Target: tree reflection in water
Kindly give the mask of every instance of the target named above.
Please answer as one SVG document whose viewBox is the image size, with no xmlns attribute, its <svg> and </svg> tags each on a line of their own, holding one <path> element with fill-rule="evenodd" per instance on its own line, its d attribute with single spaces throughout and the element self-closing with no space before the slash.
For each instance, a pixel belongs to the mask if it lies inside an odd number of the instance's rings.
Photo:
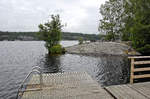
<svg viewBox="0 0 150 99">
<path fill-rule="evenodd" d="M 41 69 L 42 68 L 44 73 L 54 73 L 61 72 L 60 64 L 61 66 L 60 61 L 60 56 L 58 55 L 53 55 L 53 56 L 46 54 L 44 58 L 42 60 L 41 58 L 40 65 Z"/>
</svg>

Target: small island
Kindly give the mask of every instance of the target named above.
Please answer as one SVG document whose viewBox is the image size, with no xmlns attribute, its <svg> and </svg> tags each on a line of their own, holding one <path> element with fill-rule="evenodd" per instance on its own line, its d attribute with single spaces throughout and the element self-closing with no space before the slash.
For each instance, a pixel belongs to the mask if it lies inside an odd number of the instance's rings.
<svg viewBox="0 0 150 99">
<path fill-rule="evenodd" d="M 132 47 L 124 43 L 110 42 L 88 42 L 90 43 L 85 43 L 81 44 L 68 47 L 65 48 L 67 52 L 67 53 L 76 54 L 88 55 L 92 56 L 107 55 L 140 55 L 140 53 L 135 51 Z"/>
</svg>

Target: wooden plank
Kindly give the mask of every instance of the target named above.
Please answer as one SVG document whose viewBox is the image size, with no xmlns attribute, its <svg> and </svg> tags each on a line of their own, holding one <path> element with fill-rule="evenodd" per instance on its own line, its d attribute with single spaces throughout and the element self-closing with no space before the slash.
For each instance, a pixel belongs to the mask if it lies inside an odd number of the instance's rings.
<svg viewBox="0 0 150 99">
<path fill-rule="evenodd" d="M 150 74 L 146 74 L 142 75 L 135 75 L 132 77 L 136 79 L 141 78 L 149 78 L 150 76 Z"/>
<path fill-rule="evenodd" d="M 134 64 L 137 65 L 146 64 L 150 64 L 150 61 L 135 61 Z"/>
<path fill-rule="evenodd" d="M 135 67 L 134 72 L 145 71 L 150 71 L 150 67 L 146 67 L 148 68 L 136 68 Z"/>
<path fill-rule="evenodd" d="M 112 95 L 113 93 L 113 96 L 117 99 L 149 99 L 138 92 L 129 87 L 130 86 L 124 85 L 114 85 L 116 86 L 112 86 L 106 87 L 106 91 L 107 89 Z"/>
<path fill-rule="evenodd" d="M 150 99 L 150 82 L 145 82 L 143 83 L 138 83 L 131 85 L 127 85 L 129 86 L 138 92 L 147 97 L 149 98 L 147 99 Z"/>
<path fill-rule="evenodd" d="M 131 65 L 130 78 L 130 84 L 133 84 L 133 80 L 134 72 L 134 59 L 132 57 L 131 61 Z"/>
<path fill-rule="evenodd" d="M 72 73 L 68 72 L 70 73 L 65 73 L 47 74 L 43 74 L 43 84 L 42 90 L 38 91 L 32 91 L 24 92 L 22 99 L 113 99 L 113 97 L 105 90 L 101 87 L 100 87 L 98 83 L 91 78 L 86 72 L 74 72 Z M 31 79 L 29 83 L 30 84 L 36 83 L 39 83 L 39 77 L 36 75 L 34 75 Z"/>
<path fill-rule="evenodd" d="M 132 56 L 127 58 L 131 59 L 134 58 L 135 59 L 146 58 L 150 58 L 150 56 Z"/>
</svg>

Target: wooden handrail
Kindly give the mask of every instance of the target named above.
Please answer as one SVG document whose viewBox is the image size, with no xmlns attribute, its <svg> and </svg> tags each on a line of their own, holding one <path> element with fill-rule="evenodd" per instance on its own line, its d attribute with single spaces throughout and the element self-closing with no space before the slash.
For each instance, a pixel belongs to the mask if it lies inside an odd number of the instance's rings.
<svg viewBox="0 0 150 99">
<path fill-rule="evenodd" d="M 139 65 L 146 64 L 150 64 L 150 61 L 138 61 L 134 62 L 135 65 Z"/>
<path fill-rule="evenodd" d="M 137 59 L 144 58 L 142 59 L 146 58 L 150 58 L 150 56 L 132 56 L 127 58 L 130 58 L 128 59 L 134 58 L 132 59 Z"/>
<path fill-rule="evenodd" d="M 150 67 L 139 68 L 135 68 L 135 65 L 150 64 L 150 60 L 142 61 L 135 61 L 135 59 L 143 59 L 141 58 L 146 59 L 146 58 L 149 59 L 150 57 L 150 56 L 132 56 L 134 57 L 129 57 L 127 58 L 131 59 L 131 66 L 130 79 L 130 84 L 133 84 L 134 83 L 134 79 L 143 78 L 149 78 L 150 76 L 150 74 L 136 75 L 134 75 L 134 72 L 149 71 L 150 71 Z"/>
</svg>

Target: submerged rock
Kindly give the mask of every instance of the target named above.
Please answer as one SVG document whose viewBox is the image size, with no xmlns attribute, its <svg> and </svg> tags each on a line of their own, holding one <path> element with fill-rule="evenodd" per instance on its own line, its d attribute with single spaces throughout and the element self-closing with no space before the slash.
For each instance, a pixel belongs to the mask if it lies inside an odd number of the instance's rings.
<svg viewBox="0 0 150 99">
<path fill-rule="evenodd" d="M 67 53 L 76 54 L 80 54 L 95 55 L 101 55 L 105 54 L 110 55 L 140 55 L 140 53 L 136 52 L 134 49 L 127 45 L 123 43 L 111 42 L 94 42 L 90 43 L 85 43 L 80 45 L 76 45 L 64 48 L 66 49 Z"/>
</svg>

